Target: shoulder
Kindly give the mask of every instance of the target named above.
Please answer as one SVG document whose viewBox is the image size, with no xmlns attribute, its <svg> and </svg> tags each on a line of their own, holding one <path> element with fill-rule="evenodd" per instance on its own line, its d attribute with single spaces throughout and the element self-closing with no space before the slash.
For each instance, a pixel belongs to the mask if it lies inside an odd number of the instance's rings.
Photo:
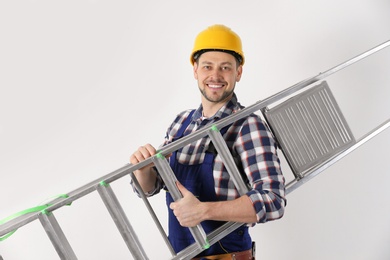
<svg viewBox="0 0 390 260">
<path fill-rule="evenodd" d="M 188 119 L 187 118 L 191 113 L 192 112 L 196 110 L 193 109 L 189 109 L 185 110 L 177 114 L 172 124 L 173 125 L 178 124 L 182 124 L 184 120 Z"/>
<path fill-rule="evenodd" d="M 252 114 L 248 116 L 240 119 L 234 122 L 229 128 L 225 137 L 227 141 L 244 143 L 249 142 L 260 139 L 264 140 L 269 139 L 268 143 L 274 143 L 274 137 L 271 131 L 265 121 L 259 116 L 255 114 Z"/>
<path fill-rule="evenodd" d="M 168 139 L 172 139 L 172 138 L 180 128 L 184 122 L 188 117 L 194 109 L 187 109 L 177 114 L 170 126 L 168 127 L 167 132 L 166 138 Z"/>
<path fill-rule="evenodd" d="M 267 125 L 261 117 L 255 114 L 251 114 L 251 115 L 245 117 L 238 120 L 233 123 L 231 127 L 241 132 L 242 131 L 248 131 L 263 130 L 267 131 L 269 130 Z"/>
</svg>

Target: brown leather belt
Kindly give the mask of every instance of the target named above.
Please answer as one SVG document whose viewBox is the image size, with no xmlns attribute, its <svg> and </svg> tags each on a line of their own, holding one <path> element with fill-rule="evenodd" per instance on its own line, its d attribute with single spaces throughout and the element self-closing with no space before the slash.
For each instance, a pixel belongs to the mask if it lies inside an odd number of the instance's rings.
<svg viewBox="0 0 390 260">
<path fill-rule="evenodd" d="M 244 251 L 240 252 L 237 252 L 225 254 L 215 255 L 200 257 L 194 258 L 191 260 L 253 260 L 252 249 Z"/>
</svg>

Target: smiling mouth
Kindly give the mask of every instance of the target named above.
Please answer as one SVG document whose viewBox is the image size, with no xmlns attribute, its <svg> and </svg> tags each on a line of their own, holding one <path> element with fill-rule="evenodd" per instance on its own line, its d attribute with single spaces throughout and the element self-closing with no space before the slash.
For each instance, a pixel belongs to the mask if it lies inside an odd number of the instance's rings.
<svg viewBox="0 0 390 260">
<path fill-rule="evenodd" d="M 212 89 L 219 89 L 224 87 L 226 85 L 222 84 L 207 84 L 208 87 Z"/>
</svg>

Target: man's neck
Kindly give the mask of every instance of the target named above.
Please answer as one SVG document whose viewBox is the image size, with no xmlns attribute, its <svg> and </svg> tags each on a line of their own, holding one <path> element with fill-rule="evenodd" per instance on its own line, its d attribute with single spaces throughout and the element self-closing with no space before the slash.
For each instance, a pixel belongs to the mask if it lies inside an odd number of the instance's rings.
<svg viewBox="0 0 390 260">
<path fill-rule="evenodd" d="M 206 100 L 207 101 L 202 100 L 203 114 L 204 117 L 208 118 L 213 116 L 228 102 L 215 103 L 211 102 Z"/>
<path fill-rule="evenodd" d="M 203 116 L 207 118 L 211 117 L 224 105 L 219 105 L 221 106 L 207 107 L 203 106 Z"/>
</svg>

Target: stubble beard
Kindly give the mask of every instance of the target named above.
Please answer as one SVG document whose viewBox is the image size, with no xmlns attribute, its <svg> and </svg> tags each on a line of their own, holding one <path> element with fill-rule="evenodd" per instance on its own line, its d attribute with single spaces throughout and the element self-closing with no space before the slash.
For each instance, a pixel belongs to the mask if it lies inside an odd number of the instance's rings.
<svg viewBox="0 0 390 260">
<path fill-rule="evenodd" d="M 208 95 L 204 89 L 199 88 L 200 91 L 204 98 L 208 101 L 214 103 L 219 103 L 226 100 L 229 96 L 231 96 L 234 91 L 234 87 L 231 91 L 224 91 L 220 97 L 216 97 L 214 98 Z"/>
</svg>

